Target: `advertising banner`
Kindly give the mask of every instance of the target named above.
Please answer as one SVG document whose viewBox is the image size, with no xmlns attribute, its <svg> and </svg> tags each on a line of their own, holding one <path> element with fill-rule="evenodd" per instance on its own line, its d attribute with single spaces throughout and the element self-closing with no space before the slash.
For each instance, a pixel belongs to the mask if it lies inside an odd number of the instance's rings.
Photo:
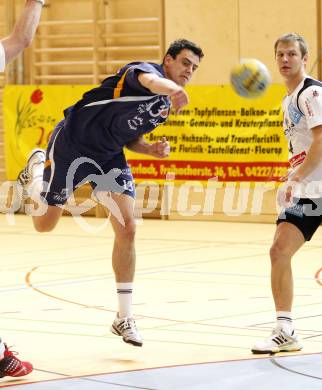
<svg viewBox="0 0 322 390">
<path fill-rule="evenodd" d="M 288 171 L 288 156 L 287 143 L 283 134 L 282 123 L 281 101 L 285 93 L 285 87 L 278 85 L 272 85 L 263 97 L 255 99 L 247 99 L 237 96 L 229 85 L 223 86 L 192 86 L 187 88 L 190 99 L 190 104 L 182 110 L 180 114 L 170 116 L 167 122 L 146 136 L 147 142 L 154 142 L 166 137 L 171 145 L 171 154 L 169 159 L 163 160 L 154 159 L 148 156 L 140 156 L 132 152 L 126 153 L 131 162 L 132 172 L 136 178 L 152 179 L 157 181 L 163 179 L 167 173 L 173 173 L 176 180 L 191 180 L 206 181 L 215 176 L 220 181 L 276 181 Z"/>
<path fill-rule="evenodd" d="M 170 158 L 159 160 L 148 156 L 126 151 L 133 174 L 137 181 L 141 179 L 162 182 L 169 173 L 175 176 L 175 180 L 191 180 L 206 181 L 216 176 L 219 181 L 274 181 L 285 175 L 288 165 L 288 157 L 287 144 L 284 138 L 282 127 L 281 101 L 285 91 L 284 86 L 272 85 L 263 97 L 255 99 L 246 99 L 238 97 L 229 85 L 223 86 L 191 86 L 187 88 L 191 102 L 177 115 L 171 114 L 167 122 L 144 137 L 149 142 L 155 142 L 165 137 L 169 140 L 171 147 Z M 3 107 L 4 115 L 6 171 L 8 180 L 15 180 L 19 172 L 25 165 L 29 152 L 35 147 L 46 148 L 51 133 L 56 125 L 63 117 L 63 110 L 77 101 L 84 92 L 94 87 L 81 85 L 75 86 L 9 86 L 5 86 Z"/>
<path fill-rule="evenodd" d="M 30 151 L 34 148 L 46 149 L 51 134 L 55 126 L 63 117 L 63 110 L 77 101 L 91 86 L 81 86 L 83 85 L 71 86 L 60 85 L 54 86 L 36 86 L 26 85 L 22 86 L 12 85 L 6 85 L 4 89 L 3 98 L 3 106 L 5 137 L 5 151 L 6 175 L 8 180 L 15 180 L 21 170 L 25 165 Z"/>
</svg>

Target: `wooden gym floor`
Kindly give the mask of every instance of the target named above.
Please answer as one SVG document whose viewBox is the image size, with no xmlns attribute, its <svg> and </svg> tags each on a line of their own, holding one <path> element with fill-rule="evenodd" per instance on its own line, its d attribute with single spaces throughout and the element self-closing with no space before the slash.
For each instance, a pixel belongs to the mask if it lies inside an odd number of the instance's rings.
<svg viewBox="0 0 322 390">
<path fill-rule="evenodd" d="M 145 220 L 137 229 L 137 269 L 134 293 L 134 310 L 137 324 L 144 339 L 143 348 L 136 348 L 126 344 L 118 337 L 108 332 L 115 315 L 116 305 L 115 284 L 110 260 L 113 238 L 111 227 L 101 218 L 74 219 L 65 216 L 53 233 L 39 234 L 34 231 L 29 217 L 20 215 L 9 217 L 1 214 L 0 219 L 1 249 L 1 315 L 0 336 L 10 345 L 18 350 L 21 358 L 31 361 L 35 368 L 33 373 L 19 380 L 6 377 L 0 380 L 0 387 L 25 390 L 74 389 L 193 389 L 243 390 L 284 388 L 284 390 L 306 388 L 311 390 L 321 388 L 322 330 L 321 300 L 322 296 L 322 227 L 294 258 L 295 295 L 294 310 L 297 330 L 304 342 L 304 349 L 300 353 L 256 356 L 251 354 L 250 349 L 255 342 L 268 336 L 274 324 L 274 312 L 270 289 L 268 252 L 275 228 L 274 224 L 258 224 L 213 222 Z"/>
</svg>

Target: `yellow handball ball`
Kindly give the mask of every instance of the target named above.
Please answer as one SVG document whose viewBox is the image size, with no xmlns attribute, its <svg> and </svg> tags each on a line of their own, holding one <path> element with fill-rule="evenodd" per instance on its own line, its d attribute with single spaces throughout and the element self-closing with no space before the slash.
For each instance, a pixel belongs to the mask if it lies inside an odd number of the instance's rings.
<svg viewBox="0 0 322 390">
<path fill-rule="evenodd" d="M 231 72 L 231 83 L 233 88 L 239 96 L 247 98 L 253 98 L 261 96 L 265 92 L 271 81 L 271 77 L 269 72 L 267 68 L 263 63 L 256 59 L 242 59 L 239 64 L 234 67 Z"/>
</svg>

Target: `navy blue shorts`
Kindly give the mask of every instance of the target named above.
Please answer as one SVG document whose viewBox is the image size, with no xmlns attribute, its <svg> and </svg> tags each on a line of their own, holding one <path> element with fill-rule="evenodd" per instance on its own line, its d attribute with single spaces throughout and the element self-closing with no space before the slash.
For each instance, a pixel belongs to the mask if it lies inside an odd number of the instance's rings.
<svg viewBox="0 0 322 390">
<path fill-rule="evenodd" d="M 62 132 L 64 121 L 62 121 L 56 127 L 50 139 L 47 150 L 45 168 L 43 177 L 44 185 L 42 195 L 49 205 L 58 206 L 65 204 L 68 198 L 75 190 L 75 189 L 88 182 L 90 183 L 95 193 L 101 191 L 125 194 L 135 198 L 135 190 L 133 177 L 124 155 L 123 151 L 105 162 L 98 163 L 95 159 L 95 153 L 93 156 L 83 156 L 79 153 L 70 145 L 65 140 Z"/>
<path fill-rule="evenodd" d="M 294 203 L 291 207 L 286 208 L 283 212 L 281 212 L 277 220 L 277 224 L 284 222 L 290 223 L 296 226 L 302 233 L 306 241 L 310 241 L 311 238 L 322 222 L 322 198 L 311 199 L 307 198 L 303 198 L 299 199 L 295 198 Z"/>
</svg>

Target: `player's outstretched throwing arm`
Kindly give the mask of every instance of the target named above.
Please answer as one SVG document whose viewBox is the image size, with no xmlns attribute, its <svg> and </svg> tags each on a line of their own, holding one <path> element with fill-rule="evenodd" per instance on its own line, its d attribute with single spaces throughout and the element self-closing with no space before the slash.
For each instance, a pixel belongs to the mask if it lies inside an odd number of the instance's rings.
<svg viewBox="0 0 322 390">
<path fill-rule="evenodd" d="M 153 93 L 160 95 L 167 95 L 170 99 L 175 112 L 179 112 L 181 108 L 189 103 L 189 97 L 184 89 L 173 81 L 166 78 L 161 78 L 157 75 L 152 73 L 141 73 L 138 77 L 139 82 Z M 143 135 L 134 141 L 126 145 L 128 149 L 138 153 L 150 155 L 157 158 L 165 158 L 169 156 L 170 152 L 170 144 L 164 136 L 161 140 L 151 144 L 144 140 Z"/>
<path fill-rule="evenodd" d="M 152 73 L 141 73 L 138 77 L 139 82 L 153 93 L 161 95 L 166 95 L 170 98 L 173 108 L 177 114 L 183 107 L 189 103 L 189 99 L 188 95 L 184 89 L 173 81 L 169 79 L 165 78 L 161 78 L 157 75 Z"/>
</svg>

